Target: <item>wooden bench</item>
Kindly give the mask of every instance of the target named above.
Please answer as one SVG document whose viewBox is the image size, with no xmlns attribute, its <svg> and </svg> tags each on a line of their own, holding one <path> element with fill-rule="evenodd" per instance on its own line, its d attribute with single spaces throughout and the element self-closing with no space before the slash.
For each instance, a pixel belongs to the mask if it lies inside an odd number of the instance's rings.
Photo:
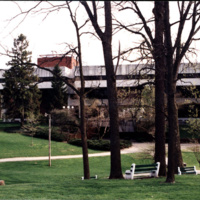
<svg viewBox="0 0 200 200">
<path fill-rule="evenodd" d="M 178 167 L 178 175 L 187 174 L 196 174 L 197 175 L 196 167 L 194 166 L 192 167 Z"/>
<path fill-rule="evenodd" d="M 158 177 L 160 166 L 160 162 L 158 162 L 153 164 L 137 165 L 133 163 L 131 166 L 131 169 L 130 170 L 126 170 L 125 173 L 125 179 L 134 179 L 134 177 L 139 176 L 137 175 L 142 176 L 145 174 L 149 174 L 151 178 L 152 177 Z"/>
</svg>

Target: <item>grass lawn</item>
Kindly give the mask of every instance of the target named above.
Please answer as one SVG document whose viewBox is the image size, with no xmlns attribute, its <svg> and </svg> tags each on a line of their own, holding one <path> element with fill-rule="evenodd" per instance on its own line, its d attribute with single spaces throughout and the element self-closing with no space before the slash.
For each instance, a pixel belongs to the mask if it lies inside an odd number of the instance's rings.
<svg viewBox="0 0 200 200">
<path fill-rule="evenodd" d="M 12 133 L 6 133 L 2 131 L 0 131 L 0 158 L 21 157 L 44 156 L 48 156 L 48 140 L 41 139 L 37 138 L 33 138 L 33 147 L 32 144 L 32 137 L 26 136 L 20 134 Z M 68 143 L 57 142 L 53 141 L 51 142 L 52 156 L 61 155 L 71 155 L 82 154 L 82 148 L 67 144 Z M 99 152 L 100 151 L 90 150 L 89 149 L 89 153 Z"/>
<path fill-rule="evenodd" d="M 109 180 L 108 178 L 110 170 L 110 159 L 109 155 L 104 157 L 97 157 L 89 158 L 90 164 L 90 172 L 91 176 L 98 175 L 98 180 L 81 180 L 83 173 L 83 163 L 81 158 L 62 160 L 52 160 L 52 166 L 48 167 L 48 161 L 20 162 L 16 162 L 0 163 L 0 180 L 5 180 L 6 186 L 0 186 L 0 199 L 54 199 L 85 200 L 83 199 L 92 200 L 98 199 L 105 200 L 127 199 L 146 200 L 155 199 L 166 200 L 170 199 L 193 200 L 199 200 L 200 196 L 200 175 L 190 175 L 176 176 L 176 184 L 165 184 L 165 177 L 147 179 L 123 180 Z M 0 132 L 0 158 L 12 157 L 35 156 L 48 156 L 48 141 L 40 139 L 34 138 L 33 146 L 31 146 L 31 142 L 32 138 L 18 134 L 9 134 L 4 132 Z M 142 154 L 135 153 L 133 154 L 122 155 L 122 169 L 123 173 L 130 168 L 130 165 L 134 162 L 138 164 L 145 164 L 153 162 L 152 158 Z M 52 155 L 58 155 L 81 154 L 81 148 L 64 143 L 52 141 Z M 198 164 L 192 152 L 184 152 L 183 155 L 184 162 L 186 162 L 188 166 L 195 166 L 199 169 Z M 98 151 L 89 150 L 90 153 Z"/>
<path fill-rule="evenodd" d="M 140 200 L 159 199 L 165 200 L 172 199 L 199 200 L 200 192 L 200 175 L 190 175 L 176 176 L 176 184 L 165 184 L 165 178 L 158 178 L 131 180 L 110 180 L 108 179 L 110 167 L 110 159 L 108 155 L 107 157 L 102 157 L 90 158 L 90 168 L 91 176 L 98 174 L 98 180 L 80 180 L 83 174 L 82 159 L 56 160 L 52 161 L 52 167 L 48 167 L 48 162 L 44 161 L 34 162 L 24 162 L 0 163 L 0 179 L 5 180 L 6 184 L 5 186 L 0 186 L 0 199 L 72 199 L 76 200 L 93 199 L 133 199 Z M 131 162 L 135 162 L 140 164 L 145 163 L 151 163 L 152 159 L 143 159 L 137 154 L 129 154 L 127 155 L 122 155 L 122 166 L 123 172 L 130 167 Z M 193 157 L 192 153 L 184 154 L 184 158 Z"/>
</svg>

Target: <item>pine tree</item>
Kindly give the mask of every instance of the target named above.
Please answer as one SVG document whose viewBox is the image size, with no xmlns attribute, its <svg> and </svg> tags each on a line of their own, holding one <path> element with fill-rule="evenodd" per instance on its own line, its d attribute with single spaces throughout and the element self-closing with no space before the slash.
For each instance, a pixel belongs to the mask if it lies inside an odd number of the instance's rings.
<svg viewBox="0 0 200 200">
<path fill-rule="evenodd" d="M 64 105 L 65 107 L 67 104 L 67 89 L 64 83 L 59 77 L 63 76 L 62 75 L 62 72 L 59 66 L 57 64 L 54 68 L 53 73 L 52 88 L 51 97 L 50 101 L 51 109 L 62 109 Z"/>
<path fill-rule="evenodd" d="M 5 81 L 3 92 L 4 107 L 6 110 L 6 116 L 10 118 L 21 118 L 21 123 L 23 126 L 25 117 L 28 117 L 29 114 L 32 113 L 38 114 L 40 105 L 40 92 L 36 84 L 38 77 L 33 74 L 34 70 L 33 66 L 31 64 L 31 52 L 27 51 L 29 44 L 25 37 L 22 33 L 17 39 L 14 39 L 14 48 L 12 48 L 12 59 L 6 64 L 12 67 L 4 73 Z"/>
</svg>

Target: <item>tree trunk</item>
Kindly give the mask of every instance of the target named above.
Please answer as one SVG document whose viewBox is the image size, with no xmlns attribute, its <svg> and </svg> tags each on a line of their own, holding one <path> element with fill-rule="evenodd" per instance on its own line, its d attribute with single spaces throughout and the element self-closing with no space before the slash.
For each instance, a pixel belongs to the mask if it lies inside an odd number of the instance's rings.
<svg viewBox="0 0 200 200">
<path fill-rule="evenodd" d="M 154 11 L 155 17 L 155 32 L 154 49 L 155 71 L 155 162 L 160 162 L 160 168 L 159 175 L 162 176 L 166 176 L 166 172 L 165 145 L 165 60 L 164 47 L 163 40 L 164 30 L 163 17 L 164 7 L 164 2 L 155 1 L 155 7 Z"/>
<path fill-rule="evenodd" d="M 171 42 L 171 38 L 167 37 L 165 42 L 167 50 L 166 60 L 167 72 L 167 98 L 168 122 L 168 167 L 166 183 L 174 183 L 175 181 L 174 169 L 175 165 L 175 136 L 177 133 L 177 124 L 175 118 L 176 120 L 177 114 L 177 110 L 175 100 L 176 85 L 176 81 L 173 78 L 173 62 L 172 53 Z"/>
<path fill-rule="evenodd" d="M 175 149 L 174 164 L 175 162 L 174 167 L 175 173 L 178 173 L 178 167 L 183 167 L 183 162 L 181 149 L 180 138 L 179 124 L 178 119 L 178 108 L 176 104 L 176 98 L 174 103 L 175 105 L 175 109 L 174 122 L 176 126 L 176 130 L 178 131 L 175 131 Z"/>
<path fill-rule="evenodd" d="M 183 162 L 181 150 L 180 141 L 179 125 L 178 120 L 178 109 L 176 103 L 176 96 L 175 98 L 176 90 L 176 80 L 172 77 L 173 79 L 170 81 L 169 79 L 168 88 L 168 117 L 169 131 L 168 135 L 169 139 L 168 146 L 168 169 L 167 178 L 166 182 L 170 182 L 171 183 L 175 182 L 175 178 L 174 173 L 177 173 L 178 169 L 178 166 L 181 167 L 183 166 Z"/>
<path fill-rule="evenodd" d="M 165 0 L 164 5 L 165 10 L 164 14 L 165 36 L 166 59 L 167 73 L 167 88 L 168 110 L 168 124 L 169 128 L 168 137 L 168 169 L 166 182 L 170 183 L 174 183 L 175 181 L 175 176 L 174 174 L 178 163 L 174 160 L 178 159 L 180 162 L 182 158 L 180 148 L 179 128 L 178 119 L 178 115 L 175 96 L 176 90 L 176 85 L 177 75 L 176 66 L 174 66 L 173 59 L 173 50 L 171 38 L 171 26 L 169 20 L 169 2 Z"/>
<path fill-rule="evenodd" d="M 169 126 L 168 139 L 168 170 L 166 182 L 170 183 L 174 183 L 175 181 L 175 174 L 174 176 L 175 170 L 175 141 L 177 133 L 177 123 L 176 119 L 177 115 L 177 108 L 175 102 L 175 90 L 176 86 L 175 82 L 172 86 L 172 84 L 168 84 L 168 122 Z"/>
<path fill-rule="evenodd" d="M 108 100 L 109 104 L 110 124 L 110 142 L 111 148 L 110 146 L 111 156 L 111 162 L 110 179 L 118 179 L 123 178 L 121 166 L 120 144 L 119 129 L 118 108 L 117 97 L 116 80 L 116 76 L 114 70 L 113 60 L 112 53 L 112 20 L 111 7 L 111 3 L 110 1 L 106 1 L 104 2 L 105 6 L 105 21 L 106 27 L 105 31 L 104 36 L 102 39 L 103 50 L 105 63 L 106 70 L 107 86 Z"/>
<path fill-rule="evenodd" d="M 103 42 L 103 47 L 105 62 L 106 69 L 107 85 L 108 100 L 109 104 L 110 124 L 110 142 L 111 148 L 110 146 L 111 156 L 111 164 L 110 177 L 108 178 L 112 179 L 123 178 L 121 166 L 120 144 L 119 130 L 118 109 L 117 97 L 116 80 L 113 63 L 112 60 L 112 56 L 111 41 L 107 40 Z"/>
<path fill-rule="evenodd" d="M 164 5 L 164 10 L 165 10 L 164 14 L 165 36 L 166 57 L 167 75 L 167 85 L 168 113 L 168 117 L 169 131 L 168 135 L 169 139 L 168 144 L 168 169 L 166 182 L 170 183 L 174 183 L 175 181 L 175 177 L 174 173 L 177 171 L 177 167 L 183 165 L 182 161 L 182 157 L 180 145 L 179 125 L 178 122 L 178 113 L 175 96 L 176 90 L 176 84 L 177 78 L 178 68 L 173 62 L 173 50 L 171 38 L 171 26 L 169 18 L 169 2 L 165 0 Z M 177 65 L 180 63 L 181 62 L 177 62 Z"/>
<path fill-rule="evenodd" d="M 25 122 L 24 115 L 24 105 L 21 113 L 21 118 L 20 116 L 21 124 L 20 122 L 22 128 L 24 125 L 24 120 Z"/>
<path fill-rule="evenodd" d="M 84 177 L 84 179 L 90 179 L 89 163 L 88 154 L 87 137 L 86 131 L 85 114 L 85 109 L 84 96 L 82 95 L 80 95 L 80 103 L 81 119 L 81 126 L 80 124 L 81 130 L 81 135 L 82 145 L 83 161 Z"/>
</svg>

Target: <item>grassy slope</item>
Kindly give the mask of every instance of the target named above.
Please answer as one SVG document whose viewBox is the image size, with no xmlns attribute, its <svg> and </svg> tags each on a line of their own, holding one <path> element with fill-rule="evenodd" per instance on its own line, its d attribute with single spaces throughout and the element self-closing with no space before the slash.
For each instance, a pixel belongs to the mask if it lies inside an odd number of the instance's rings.
<svg viewBox="0 0 200 200">
<path fill-rule="evenodd" d="M 110 180 L 107 178 L 109 174 L 109 157 L 104 157 L 90 158 L 90 163 L 91 175 L 98 174 L 98 180 L 81 180 L 81 176 L 83 175 L 82 164 L 82 159 L 56 160 L 52 162 L 52 167 L 48 167 L 48 162 L 44 161 L 32 162 L 0 163 L 0 178 L 6 181 L 6 186 L 0 186 L 0 199 L 77 199 L 126 199 L 160 199 L 164 200 L 171 199 L 184 199 L 188 200 L 191 199 L 195 200 L 199 199 L 200 175 L 194 175 L 176 176 L 176 184 L 164 184 L 165 178 L 158 178 L 138 180 Z M 130 167 L 130 163 L 134 162 L 139 163 L 148 163 L 152 161 L 151 159 L 142 160 L 137 157 L 138 154 L 132 154 L 128 155 L 122 155 L 122 164 L 123 172 Z M 190 152 L 190 158 L 192 155 Z"/>
<path fill-rule="evenodd" d="M 37 156 L 48 156 L 48 140 L 39 139 L 37 138 L 33 138 L 33 147 L 32 144 L 32 138 L 27 136 L 24 136 L 20 134 L 11 134 L 0 131 L 0 158 L 20 157 Z M 81 154 L 83 150 L 79 147 L 73 146 L 65 143 L 52 141 L 51 143 L 52 155 L 52 156 L 59 155 L 70 155 Z M 90 150 L 89 149 L 89 153 L 97 152 L 98 151 Z"/>
</svg>

